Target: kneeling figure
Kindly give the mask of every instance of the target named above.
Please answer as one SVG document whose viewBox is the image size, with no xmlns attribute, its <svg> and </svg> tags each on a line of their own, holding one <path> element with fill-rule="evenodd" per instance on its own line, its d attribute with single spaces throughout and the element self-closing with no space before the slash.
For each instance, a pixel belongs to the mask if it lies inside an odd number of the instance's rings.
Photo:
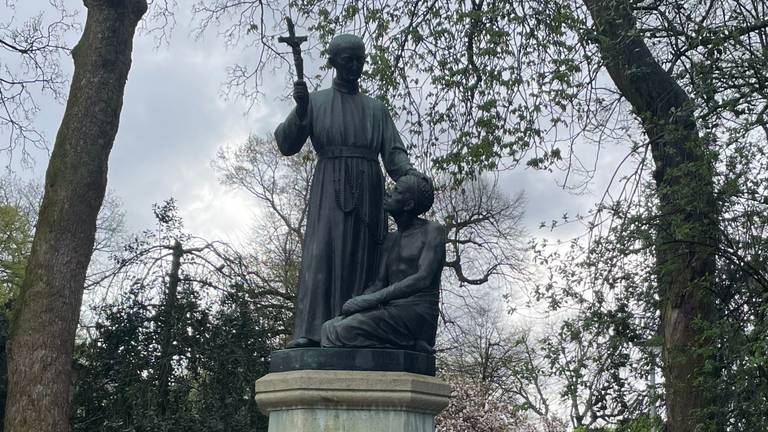
<svg viewBox="0 0 768 432">
<path fill-rule="evenodd" d="M 392 348 L 432 353 L 434 349 L 438 315 L 441 273 L 445 260 L 446 229 L 441 225 L 418 217 L 431 208 L 434 200 L 434 190 L 431 180 L 423 174 L 413 172 L 399 178 L 395 186 L 385 197 L 382 207 L 393 217 L 398 230 L 388 234 L 383 247 L 381 259 L 376 280 L 363 294 L 350 299 L 342 306 L 342 315 L 324 323 L 321 333 L 322 347 Z"/>
</svg>

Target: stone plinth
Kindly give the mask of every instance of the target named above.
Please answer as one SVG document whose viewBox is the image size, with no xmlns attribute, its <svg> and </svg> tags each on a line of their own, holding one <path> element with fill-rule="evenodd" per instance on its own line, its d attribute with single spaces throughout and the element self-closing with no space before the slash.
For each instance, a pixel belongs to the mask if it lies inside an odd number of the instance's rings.
<svg viewBox="0 0 768 432">
<path fill-rule="evenodd" d="M 270 363 L 270 372 L 282 372 L 298 370 L 341 370 L 364 371 L 408 372 L 417 374 L 435 376 L 435 356 L 430 354 L 404 350 L 384 349 L 338 348 L 299 348 L 294 349 L 279 350 L 272 353 Z"/>
<path fill-rule="evenodd" d="M 434 417 L 447 406 L 451 389 L 447 384 L 434 377 L 406 372 L 364 371 L 298 370 L 268 374 L 256 382 L 256 399 L 260 409 L 269 416 L 269 432 L 434 432 Z"/>
</svg>

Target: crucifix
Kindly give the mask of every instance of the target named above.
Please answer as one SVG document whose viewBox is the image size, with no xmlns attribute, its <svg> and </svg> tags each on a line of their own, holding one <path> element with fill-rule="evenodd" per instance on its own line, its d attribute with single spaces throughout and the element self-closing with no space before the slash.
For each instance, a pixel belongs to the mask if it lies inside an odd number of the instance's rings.
<svg viewBox="0 0 768 432">
<path fill-rule="evenodd" d="M 287 44 L 291 47 L 294 59 L 297 77 L 297 81 L 303 81 L 304 77 L 303 64 L 303 60 L 301 54 L 301 50 L 300 45 L 308 40 L 307 36 L 296 36 L 294 24 L 290 17 L 286 17 L 289 37 L 282 36 L 278 38 L 278 42 Z"/>
</svg>

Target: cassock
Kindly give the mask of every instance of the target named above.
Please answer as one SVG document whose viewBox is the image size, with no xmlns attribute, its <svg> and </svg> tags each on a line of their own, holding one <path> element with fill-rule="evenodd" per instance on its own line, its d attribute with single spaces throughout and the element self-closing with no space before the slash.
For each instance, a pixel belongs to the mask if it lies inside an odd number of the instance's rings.
<svg viewBox="0 0 768 432">
<path fill-rule="evenodd" d="M 339 315 L 344 302 L 355 295 L 359 295 L 376 278 L 379 255 L 386 232 L 386 221 L 382 206 L 384 191 L 384 181 L 379 161 L 379 156 L 389 176 L 395 180 L 412 168 L 406 151 L 387 109 L 381 102 L 359 93 L 357 87 L 334 80 L 333 88 L 310 93 L 308 112 L 303 122 L 299 120 L 294 110 L 275 132 L 278 148 L 284 156 L 298 153 L 309 137 L 318 156 L 311 187 L 307 224 L 304 240 L 294 325 L 294 339 L 304 337 L 319 342 L 322 323 Z"/>
</svg>

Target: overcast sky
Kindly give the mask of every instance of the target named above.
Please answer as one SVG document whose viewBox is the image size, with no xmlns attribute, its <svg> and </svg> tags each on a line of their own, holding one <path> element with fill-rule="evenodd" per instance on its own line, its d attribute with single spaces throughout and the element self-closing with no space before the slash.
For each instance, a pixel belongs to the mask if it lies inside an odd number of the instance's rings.
<svg viewBox="0 0 768 432">
<path fill-rule="evenodd" d="M 285 76 L 287 69 L 277 70 L 275 75 L 265 75 L 265 97 L 248 111 L 245 103 L 221 98 L 221 84 L 226 76 L 226 67 L 237 62 L 245 62 L 256 53 L 242 48 L 228 50 L 214 33 L 198 42 L 189 37 L 188 17 L 182 11 L 170 45 L 157 48 L 151 37 L 138 36 L 135 41 L 132 66 L 127 83 L 120 127 L 110 159 L 108 188 L 122 200 L 129 229 L 135 231 L 153 226 L 151 206 L 170 197 L 176 198 L 187 229 L 194 234 L 213 239 L 232 241 L 242 237 L 247 231 L 256 208 L 256 202 L 243 192 L 220 186 L 210 165 L 211 158 L 222 145 L 237 145 L 243 143 L 248 135 L 270 133 L 289 111 L 292 104 L 278 97 L 287 92 Z M 537 229 L 540 222 L 558 218 L 563 214 L 583 213 L 595 202 L 595 193 L 601 191 L 603 186 L 599 180 L 588 195 L 574 195 L 557 186 L 563 175 L 522 168 L 503 174 L 502 185 L 511 194 L 523 191 L 527 197 L 525 225 L 529 233 L 538 236 L 566 238 L 575 231 L 568 230 L 553 234 Z M 52 143 L 65 107 L 42 98 L 40 102 L 42 109 L 36 124 Z M 33 168 L 13 167 L 25 177 L 42 178 L 47 164 L 47 152 L 36 152 Z M 610 171 L 616 162 L 615 152 L 604 150 L 600 164 Z M 67 0 L 73 10 L 80 10 L 80 21 L 84 20 L 85 10 L 81 2 Z M 71 74 L 71 59 L 64 58 L 66 72 Z M 40 7 L 36 4 L 17 5 L 18 9 Z M 80 35 L 71 34 L 72 45 Z M 0 141 L 8 137 L 0 130 Z"/>
</svg>

